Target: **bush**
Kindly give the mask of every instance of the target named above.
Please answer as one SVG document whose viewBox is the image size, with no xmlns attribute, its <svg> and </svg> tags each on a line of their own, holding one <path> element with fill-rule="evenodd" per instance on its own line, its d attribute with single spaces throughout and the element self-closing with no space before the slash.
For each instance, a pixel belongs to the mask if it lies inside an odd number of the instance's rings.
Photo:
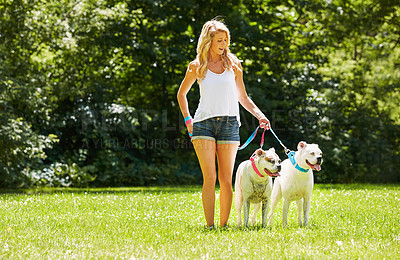
<svg viewBox="0 0 400 260">
<path fill-rule="evenodd" d="M 58 163 L 54 163 L 49 166 L 40 170 L 34 170 L 29 172 L 27 176 L 31 183 L 31 186 L 38 186 L 61 187 L 87 187 L 94 181 L 96 177 L 91 175 L 87 173 L 85 169 L 80 168 L 76 163 L 68 164 Z"/>
</svg>

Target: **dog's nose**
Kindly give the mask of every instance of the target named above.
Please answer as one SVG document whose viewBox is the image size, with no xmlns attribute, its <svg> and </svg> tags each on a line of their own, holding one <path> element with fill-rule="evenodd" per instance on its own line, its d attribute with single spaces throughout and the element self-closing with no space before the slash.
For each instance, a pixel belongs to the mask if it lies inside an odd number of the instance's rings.
<svg viewBox="0 0 400 260">
<path fill-rule="evenodd" d="M 318 157 L 317 160 L 317 164 L 321 164 L 322 162 L 322 157 Z"/>
<path fill-rule="evenodd" d="M 278 171 L 281 171 L 281 165 L 278 165 L 277 167 Z"/>
</svg>

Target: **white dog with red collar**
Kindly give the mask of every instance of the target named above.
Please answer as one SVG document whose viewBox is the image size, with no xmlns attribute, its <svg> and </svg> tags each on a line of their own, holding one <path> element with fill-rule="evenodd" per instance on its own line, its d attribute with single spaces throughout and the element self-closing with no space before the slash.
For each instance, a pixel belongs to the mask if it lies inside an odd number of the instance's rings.
<svg viewBox="0 0 400 260">
<path fill-rule="evenodd" d="M 272 148 L 266 151 L 259 149 L 254 152 L 250 159 L 245 161 L 240 164 L 237 170 L 235 184 L 235 204 L 238 215 L 237 216 L 237 223 L 240 228 L 242 224 L 241 210 L 243 205 L 244 221 L 244 227 L 248 226 L 250 203 L 255 204 L 254 211 L 252 218 L 252 225 L 254 225 L 257 213 L 262 203 L 262 224 L 264 228 L 267 223 L 268 208 L 271 196 L 272 186 L 272 177 L 279 176 L 280 166 L 281 161 L 274 148 Z"/>
<path fill-rule="evenodd" d="M 320 171 L 322 162 L 322 152 L 317 144 L 308 144 L 303 141 L 298 143 L 298 151 L 289 153 L 289 158 L 282 162 L 282 169 L 280 173 L 281 176 L 275 179 L 271 199 L 271 210 L 268 217 L 268 225 L 272 225 L 273 214 L 279 200 L 283 197 L 283 210 L 282 221 L 283 226 L 287 226 L 287 219 L 289 207 L 292 201 L 296 201 L 298 208 L 298 224 L 306 226 L 308 225 L 312 191 L 314 182 L 313 174 L 313 170 Z M 302 213 L 304 213 L 304 222 L 302 222 Z"/>
</svg>

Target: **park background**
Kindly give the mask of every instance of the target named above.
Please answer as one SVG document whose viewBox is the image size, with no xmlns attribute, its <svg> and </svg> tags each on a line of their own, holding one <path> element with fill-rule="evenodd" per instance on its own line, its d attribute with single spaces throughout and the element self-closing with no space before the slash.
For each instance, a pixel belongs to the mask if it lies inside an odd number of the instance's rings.
<svg viewBox="0 0 400 260">
<path fill-rule="evenodd" d="M 197 41 L 203 23 L 219 15 L 231 31 L 231 50 L 242 62 L 247 93 L 271 121 L 273 129 L 288 148 L 295 149 L 300 140 L 319 144 L 324 153 L 323 170 L 314 176 L 317 183 L 398 183 L 400 179 L 400 107 L 400 8 L 396 0 L 340 0 L 220 1 L 144 0 L 124 1 L 6 0 L 0 2 L 0 188 L 24 188 L 42 186 L 89 187 L 201 184 L 201 173 L 176 100 L 176 94 L 189 62 L 195 58 Z M 241 107 L 241 138 L 242 144 L 257 126 L 255 119 Z M 193 116 L 199 97 L 199 91 L 196 83 L 188 94 L 190 110 Z M 237 164 L 249 157 L 259 144 L 259 135 L 248 148 L 238 153 Z M 267 131 L 265 147 L 275 147 L 281 158 L 286 157 L 277 140 Z"/>
</svg>

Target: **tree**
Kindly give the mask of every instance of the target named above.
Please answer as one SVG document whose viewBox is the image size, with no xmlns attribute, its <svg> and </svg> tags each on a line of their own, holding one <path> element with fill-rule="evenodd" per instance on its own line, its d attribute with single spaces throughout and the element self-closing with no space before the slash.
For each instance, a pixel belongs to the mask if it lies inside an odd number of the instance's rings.
<svg viewBox="0 0 400 260">
<path fill-rule="evenodd" d="M 3 185 L 89 185 L 106 186 L 201 183 L 201 174 L 176 101 L 176 94 L 189 62 L 195 58 L 197 38 L 204 23 L 218 15 L 229 27 L 232 40 L 231 49 L 242 61 L 247 92 L 264 113 L 269 117 L 276 133 L 289 148 L 295 148 L 300 140 L 319 143 L 325 154 L 325 170 L 316 176 L 318 182 L 398 182 L 399 150 L 399 64 L 400 40 L 399 8 L 390 1 L 304 1 L 296 0 L 274 1 L 245 0 L 239 1 L 110 1 L 39 1 L 7 0 L 0 5 L 0 124 L 0 175 Z M 257 122 L 249 113 L 241 108 L 241 136 L 243 141 L 255 129 Z M 192 115 L 197 105 L 200 91 L 195 83 L 188 96 Z M 237 157 L 237 162 L 245 160 L 258 146 L 259 138 Z M 278 142 L 268 133 L 265 146 L 279 147 Z M 284 154 L 277 148 L 283 159 Z"/>
</svg>

